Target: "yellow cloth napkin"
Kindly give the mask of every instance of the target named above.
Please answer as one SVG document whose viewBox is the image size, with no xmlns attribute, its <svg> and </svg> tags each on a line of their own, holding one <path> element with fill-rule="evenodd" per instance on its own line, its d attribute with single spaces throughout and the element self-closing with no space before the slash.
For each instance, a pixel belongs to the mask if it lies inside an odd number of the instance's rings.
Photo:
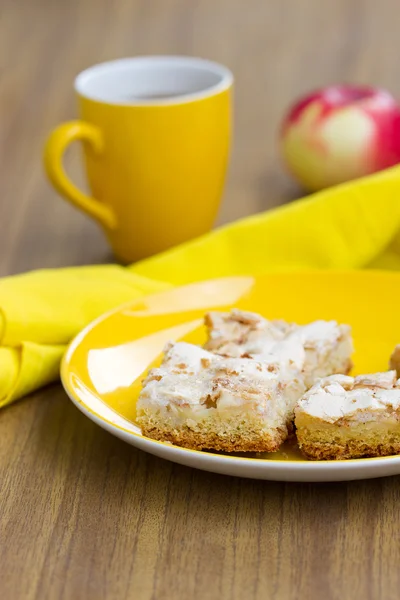
<svg viewBox="0 0 400 600">
<path fill-rule="evenodd" d="M 127 268 L 111 265 L 37 271 L 0 280 L 0 408 L 58 378 L 59 363 L 67 343 L 84 326 L 102 313 L 123 302 L 179 284 L 226 275 L 257 273 L 286 268 L 379 268 L 400 269 L 400 166 L 381 173 L 333 188 L 273 210 L 247 218 L 216 230 L 209 234 Z"/>
</svg>

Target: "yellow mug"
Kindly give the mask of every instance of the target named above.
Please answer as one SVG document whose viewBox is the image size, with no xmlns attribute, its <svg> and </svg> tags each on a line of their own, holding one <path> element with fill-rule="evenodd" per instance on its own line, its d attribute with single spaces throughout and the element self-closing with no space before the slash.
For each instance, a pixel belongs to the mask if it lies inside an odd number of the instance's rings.
<svg viewBox="0 0 400 600">
<path fill-rule="evenodd" d="M 81 120 L 64 123 L 51 133 L 46 143 L 44 159 L 48 177 L 60 194 L 99 222 L 105 232 L 117 258 L 124 262 L 139 260 L 207 232 L 212 227 L 222 195 L 230 146 L 232 74 L 225 66 L 198 58 L 165 56 L 128 58 L 97 65 L 82 72 L 75 80 L 75 89 L 79 100 Z M 73 184 L 64 171 L 62 161 L 65 148 L 76 139 L 83 142 L 87 176 L 92 196 L 87 195 Z"/>
</svg>

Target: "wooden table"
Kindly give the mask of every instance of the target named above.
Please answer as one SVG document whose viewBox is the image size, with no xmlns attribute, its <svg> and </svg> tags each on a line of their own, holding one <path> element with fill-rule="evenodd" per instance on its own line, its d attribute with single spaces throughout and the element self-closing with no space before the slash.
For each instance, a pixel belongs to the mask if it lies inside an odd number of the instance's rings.
<svg viewBox="0 0 400 600">
<path fill-rule="evenodd" d="M 6 600 L 73 600 L 254 599 L 397 600 L 400 595 L 400 477 L 342 484 L 285 484 L 230 478 L 184 468 L 145 454 L 114 438 L 85 418 L 67 399 L 60 386 L 53 386 L 0 412 L 0 597 Z M 313 87 L 344 80 L 376 83 L 400 95 L 400 73 L 397 1 L 342 0 L 326 3 L 316 0 L 162 0 L 2 0 L 0 42 L 1 69 L 0 88 L 1 191 L 0 212 L 0 268 L 2 276 L 34 268 L 103 262 L 112 259 L 101 233 L 91 221 L 58 198 L 46 182 L 40 164 L 44 138 L 55 124 L 76 115 L 71 83 L 76 73 L 93 63 L 126 55 L 172 53 L 199 55 L 226 63 L 236 73 L 236 135 L 230 173 L 220 223 L 265 209 L 299 195 L 279 165 L 276 141 L 279 119 L 295 96 Z M 78 153 L 74 149 L 66 162 L 75 179 L 80 179 Z"/>
</svg>

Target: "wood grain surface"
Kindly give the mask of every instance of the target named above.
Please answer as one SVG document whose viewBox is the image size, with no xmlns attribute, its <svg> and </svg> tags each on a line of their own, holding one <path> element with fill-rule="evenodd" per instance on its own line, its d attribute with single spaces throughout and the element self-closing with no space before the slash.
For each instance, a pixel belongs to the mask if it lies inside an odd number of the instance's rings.
<svg viewBox="0 0 400 600">
<path fill-rule="evenodd" d="M 0 412 L 0 597 L 6 600 L 122 600 L 219 599 L 398 600 L 400 593 L 400 477 L 342 484 L 285 484 L 244 480 L 209 474 L 169 463 L 135 450 L 94 425 L 69 402 L 60 386 L 53 386 Z M 235 137 L 229 179 L 219 219 L 222 223 L 288 201 L 300 194 L 281 168 L 276 143 L 279 120 L 293 98 L 313 87 L 340 81 L 368 82 L 387 87 L 400 96 L 400 72 L 397 0 L 336 0 L 332 2 L 305 0 L 0 0 L 0 272 L 2 276 L 34 268 L 105 262 L 112 258 L 98 227 L 59 198 L 45 181 L 41 164 L 43 142 L 51 127 L 76 115 L 71 83 L 79 70 L 100 61 L 128 55 L 174 53 L 198 55 L 228 64 L 235 74 Z M 79 152 L 73 147 L 67 160 L 69 172 L 81 183 Z"/>
</svg>

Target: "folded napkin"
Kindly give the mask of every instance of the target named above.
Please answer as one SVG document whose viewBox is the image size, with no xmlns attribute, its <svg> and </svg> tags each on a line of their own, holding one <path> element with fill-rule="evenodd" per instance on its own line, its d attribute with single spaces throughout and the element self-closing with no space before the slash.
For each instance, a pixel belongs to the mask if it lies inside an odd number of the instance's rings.
<svg viewBox="0 0 400 600">
<path fill-rule="evenodd" d="M 112 265 L 43 270 L 6 278 L 0 281 L 0 407 L 58 379 L 60 360 L 68 342 L 90 321 L 118 304 L 177 285 L 226 275 L 255 274 L 279 269 L 332 268 L 342 269 L 369 268 L 400 269 L 400 166 L 381 173 L 320 192 L 309 197 L 270 211 L 250 217 L 215 230 L 209 234 L 126 268 Z"/>
</svg>

